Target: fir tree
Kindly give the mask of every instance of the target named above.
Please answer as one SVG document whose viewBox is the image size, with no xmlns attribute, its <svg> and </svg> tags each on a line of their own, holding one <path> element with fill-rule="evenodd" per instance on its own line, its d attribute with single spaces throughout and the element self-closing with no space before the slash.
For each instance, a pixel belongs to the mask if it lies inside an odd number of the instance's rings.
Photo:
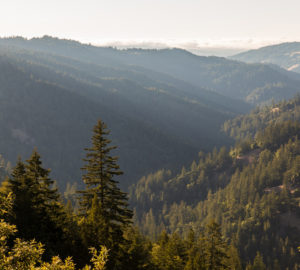
<svg viewBox="0 0 300 270">
<path fill-rule="evenodd" d="M 18 232 L 18 236 L 26 240 L 35 239 L 42 242 L 46 247 L 46 252 L 43 256 L 47 259 L 54 255 L 60 254 L 63 256 L 70 255 L 66 245 L 70 239 L 67 240 L 67 230 L 68 232 L 67 216 L 62 205 L 58 191 L 52 187 L 54 182 L 49 176 L 50 171 L 42 167 L 40 156 L 36 150 L 35 150 L 25 164 L 19 159 L 8 181 L 8 189 L 13 193 L 14 199 L 12 209 L 13 214 L 11 220 L 17 226 Z"/>
<path fill-rule="evenodd" d="M 196 239 L 195 234 L 193 230 L 190 230 L 187 241 L 187 251 L 188 259 L 185 267 L 184 270 L 206 270 L 205 259 L 205 239 L 203 233 L 202 235 L 201 233 L 196 242 Z"/>
<path fill-rule="evenodd" d="M 107 137 L 110 132 L 105 125 L 100 119 L 94 129 L 94 134 L 92 138 L 92 147 L 84 149 L 87 151 L 85 160 L 86 164 L 82 169 L 85 173 L 82 178 L 86 186 L 85 190 L 79 191 L 80 197 L 80 208 L 81 224 L 84 240 L 87 246 L 104 245 L 110 250 L 110 257 L 108 263 L 108 269 L 120 269 L 120 259 L 124 254 L 122 249 L 122 245 L 125 241 L 123 233 L 127 226 L 131 223 L 132 211 L 128 209 L 127 194 L 121 191 L 118 186 L 118 181 L 114 178 L 122 174 L 122 172 L 117 164 L 117 157 L 111 156 L 111 151 L 115 149 L 115 146 L 110 146 L 111 141 Z"/>
<path fill-rule="evenodd" d="M 226 252 L 227 247 L 226 244 L 222 238 L 221 232 L 220 229 L 220 225 L 215 222 L 216 221 L 212 221 L 207 225 L 206 232 L 205 246 L 206 268 L 209 270 L 226 269 L 230 269 L 227 265 L 227 261 L 228 257 Z"/>
</svg>

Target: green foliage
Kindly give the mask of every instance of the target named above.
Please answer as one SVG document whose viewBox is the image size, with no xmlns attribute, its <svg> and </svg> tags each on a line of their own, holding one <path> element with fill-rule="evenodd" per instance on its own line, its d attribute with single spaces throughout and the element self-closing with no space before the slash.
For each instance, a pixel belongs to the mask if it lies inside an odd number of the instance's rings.
<svg viewBox="0 0 300 270">
<path fill-rule="evenodd" d="M 16 238 L 12 247 L 8 245 L 8 239 L 14 235 L 17 231 L 15 225 L 11 225 L 1 218 L 7 214 L 11 214 L 13 207 L 13 199 L 10 192 L 8 195 L 0 194 L 0 268 L 4 270 L 13 270 L 17 269 L 22 270 L 75 270 L 75 265 L 69 256 L 64 262 L 57 256 L 53 257 L 50 262 L 42 262 L 42 255 L 45 251 L 43 245 L 34 240 L 28 241 L 24 241 L 19 238 Z M 99 254 L 95 248 L 90 249 L 92 256 L 91 261 L 94 267 L 87 266 L 82 270 L 104 270 L 108 255 L 108 251 L 106 247 L 102 246 Z"/>
<path fill-rule="evenodd" d="M 149 239 L 148 239 L 143 235 L 141 234 L 137 228 L 129 227 L 125 232 L 124 236 L 127 242 L 125 246 L 126 252 L 126 258 L 124 258 L 127 269 L 136 270 L 140 269 L 149 270 L 153 269 L 153 264 L 151 258 L 151 254 L 152 244 Z"/>
<path fill-rule="evenodd" d="M 7 192 L 11 192 L 14 196 L 10 221 L 17 226 L 18 231 L 17 236 L 28 241 L 34 239 L 43 243 L 46 247 L 46 251 L 43 256 L 48 259 L 53 256 L 59 254 L 64 257 L 72 254 L 73 250 L 74 240 L 70 229 L 73 222 L 68 216 L 61 201 L 57 189 L 53 187 L 54 182 L 49 176 L 49 170 L 43 168 L 40 156 L 35 150 L 25 164 L 19 159 L 8 180 L 7 188 Z"/>
<path fill-rule="evenodd" d="M 228 257 L 226 253 L 227 251 L 227 247 L 225 242 L 222 238 L 220 225 L 218 225 L 215 221 L 211 221 L 207 226 L 205 241 L 205 252 L 206 268 L 209 270 L 226 269 L 230 269 L 228 265 L 227 266 L 227 261 Z"/>
<path fill-rule="evenodd" d="M 197 238 L 194 231 L 190 230 L 188 237 L 184 240 L 180 238 L 178 234 L 174 233 L 170 235 L 163 231 L 157 242 L 153 246 L 151 254 L 152 254 L 152 260 L 157 269 L 171 269 L 198 270 L 221 269 L 241 269 L 238 255 L 232 253 L 232 248 L 230 253 L 229 248 L 223 238 L 220 231 L 220 227 L 216 222 L 212 221 L 207 225 L 203 233 L 200 233 Z"/>
<path fill-rule="evenodd" d="M 105 268 L 106 263 L 108 259 L 108 249 L 104 246 L 101 247 L 101 252 L 100 250 L 99 254 L 95 248 L 90 248 L 90 251 L 92 255 L 91 262 L 92 262 L 94 266 L 94 270 L 104 270 Z"/>
<path fill-rule="evenodd" d="M 58 256 L 54 256 L 56 257 L 53 257 L 50 263 L 44 262 L 41 267 L 34 268 L 37 270 L 75 270 L 75 265 L 70 257 L 66 258 L 65 262 L 64 260 L 63 262 Z"/>
<path fill-rule="evenodd" d="M 193 230 L 190 230 L 189 234 L 188 234 L 186 242 L 187 250 L 187 262 L 184 269 L 187 270 L 202 270 L 206 269 L 205 247 L 205 238 L 203 234 L 201 232 L 198 238 L 196 238 L 196 236 Z"/>
<path fill-rule="evenodd" d="M 153 245 L 152 252 L 151 252 L 153 264 L 159 269 L 173 270 L 179 270 L 184 268 L 185 260 L 185 249 L 184 244 L 177 234 L 173 234 L 170 236 L 166 235 L 166 232 L 163 232 L 160 238 L 158 243 Z"/>
<path fill-rule="evenodd" d="M 222 234 L 232 242 L 226 253 L 230 258 L 225 262 L 230 269 L 240 269 L 245 268 L 247 262 L 253 262 L 257 252 L 259 252 L 267 269 L 296 269 L 299 265 L 297 257 L 297 246 L 300 241 L 299 224 L 300 219 L 299 204 L 299 191 L 300 185 L 299 170 L 300 158 L 299 123 L 295 121 L 279 121 L 275 123 L 276 117 L 274 121 L 263 123 L 263 129 L 255 131 L 256 136 L 252 133 L 252 138 L 240 141 L 236 148 L 222 152 L 215 151 L 205 155 L 201 154 L 197 167 L 192 166 L 183 173 L 173 176 L 165 175 L 159 179 L 155 174 L 142 178 L 132 190 L 130 194 L 131 200 L 136 208 L 137 215 L 136 220 L 144 233 L 148 234 L 150 230 L 158 232 L 162 227 L 171 232 L 176 232 L 183 236 L 187 236 L 192 227 L 197 235 L 201 232 L 201 228 L 207 225 L 214 218 L 221 226 Z M 284 103 L 281 108 L 289 108 L 289 114 L 293 115 L 298 109 L 296 100 Z M 189 259 L 186 267 L 195 268 L 194 260 Z M 207 182 L 198 182 L 194 180 L 202 179 L 207 175 Z M 197 193 L 190 192 L 194 185 Z M 227 160 L 223 163 L 219 160 Z M 214 181 L 218 179 L 224 181 Z"/>
</svg>

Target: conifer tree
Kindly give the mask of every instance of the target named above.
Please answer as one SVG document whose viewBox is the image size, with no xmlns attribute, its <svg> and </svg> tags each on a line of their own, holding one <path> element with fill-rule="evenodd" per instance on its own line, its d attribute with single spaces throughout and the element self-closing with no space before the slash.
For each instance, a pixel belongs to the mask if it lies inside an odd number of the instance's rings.
<svg viewBox="0 0 300 270">
<path fill-rule="evenodd" d="M 207 226 L 206 231 L 205 247 L 206 267 L 209 270 L 226 269 L 230 269 L 227 264 L 228 255 L 227 255 L 226 251 L 227 247 L 226 244 L 222 238 L 222 237 L 219 224 L 212 220 Z"/>
<path fill-rule="evenodd" d="M 201 233 L 198 238 L 199 239 L 196 239 L 195 234 L 193 230 L 190 230 L 187 241 L 187 251 L 188 259 L 185 267 L 184 270 L 206 270 L 205 259 L 205 239 L 203 234 Z"/>
<path fill-rule="evenodd" d="M 265 270 L 266 268 L 265 263 L 264 265 L 263 259 L 260 253 L 258 251 L 254 260 L 252 268 L 254 270 Z"/>
<path fill-rule="evenodd" d="M 25 165 L 19 158 L 17 163 L 12 172 L 11 176 L 8 180 L 8 186 L 14 197 L 12 209 L 13 214 L 12 217 L 12 223 L 16 224 L 19 231 L 19 236 L 25 239 L 33 239 L 34 235 L 37 231 L 38 227 L 35 227 L 36 223 L 35 222 L 38 218 L 36 214 L 37 196 L 39 196 L 37 187 L 34 183 L 31 178 L 27 177 Z"/>
<path fill-rule="evenodd" d="M 141 234 L 137 228 L 129 227 L 127 231 L 125 233 L 125 237 L 128 241 L 128 244 L 126 248 L 127 252 L 127 258 L 126 263 L 127 269 L 134 270 L 153 270 L 154 268 L 153 264 L 151 260 L 151 251 L 152 245 L 151 241 Z"/>
<path fill-rule="evenodd" d="M 59 196 L 57 188 L 53 188 L 54 181 L 49 176 L 50 170 L 42 167 L 41 157 L 35 149 L 30 157 L 27 161 L 27 162 L 26 166 L 25 164 L 27 177 L 31 178 L 34 184 L 38 186 L 39 190 L 39 194 L 44 197 L 44 201 L 53 202 L 59 201 L 58 200 Z"/>
<path fill-rule="evenodd" d="M 70 255 L 68 250 L 64 245 L 68 243 L 66 233 L 68 229 L 66 213 L 62 204 L 59 200 L 59 194 L 57 190 L 52 187 L 54 181 L 49 176 L 50 171 L 42 167 L 40 156 L 35 149 L 30 157 L 25 164 L 19 159 L 8 181 L 8 189 L 13 193 L 14 199 L 12 209 L 12 223 L 17 225 L 18 232 L 18 236 L 26 240 L 36 239 L 46 245 L 46 252 L 43 256 L 47 259 L 54 255 Z M 68 254 L 62 254 L 63 249 Z"/>
<path fill-rule="evenodd" d="M 155 265 L 157 269 L 162 270 L 179 270 L 184 269 L 186 258 L 186 249 L 182 240 L 179 236 L 175 233 L 170 236 L 164 231 L 163 231 L 157 243 L 153 245 L 152 252 L 151 252 L 153 264 Z"/>
<path fill-rule="evenodd" d="M 122 174 L 117 161 L 118 158 L 111 155 L 111 151 L 117 146 L 110 146 L 111 140 L 107 138 L 110 132 L 107 128 L 106 124 L 99 120 L 93 130 L 94 134 L 92 137 L 92 147 L 84 149 L 87 151 L 85 160 L 86 164 L 82 169 L 85 172 L 82 178 L 86 186 L 85 190 L 79 191 L 80 197 L 80 208 L 79 215 L 82 217 L 80 222 L 82 230 L 83 238 L 87 246 L 104 245 L 110 250 L 110 257 L 108 263 L 108 269 L 121 269 L 120 262 L 123 253 L 122 245 L 125 241 L 123 233 L 127 226 L 131 223 L 132 211 L 128 209 L 127 194 L 121 191 L 118 186 L 118 181 L 114 178 Z"/>
</svg>

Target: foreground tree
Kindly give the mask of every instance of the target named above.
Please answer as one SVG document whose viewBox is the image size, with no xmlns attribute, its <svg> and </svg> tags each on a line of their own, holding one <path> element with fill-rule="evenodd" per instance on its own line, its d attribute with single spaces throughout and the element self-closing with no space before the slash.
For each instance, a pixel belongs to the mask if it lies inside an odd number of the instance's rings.
<svg viewBox="0 0 300 270">
<path fill-rule="evenodd" d="M 75 268 L 75 264 L 70 256 L 64 260 L 66 261 L 61 260 L 59 256 L 52 257 L 51 262 L 45 262 L 42 260 L 42 256 L 45 250 L 43 245 L 35 241 L 36 240 L 25 241 L 19 238 L 15 239 L 13 244 L 8 244 L 16 233 L 17 231 L 16 226 L 9 224 L 6 220 L 8 216 L 12 214 L 13 202 L 13 193 L 6 195 L 0 192 L 0 270 L 9 270 L 18 269 L 23 270 L 27 269 L 34 270 L 74 270 L 80 268 Z M 82 270 L 104 270 L 109 251 L 103 245 L 99 252 L 94 248 L 90 248 L 92 266 L 86 265 Z"/>
<path fill-rule="evenodd" d="M 24 163 L 19 159 L 13 170 L 11 175 L 7 182 L 7 186 L 8 192 L 12 192 L 14 199 L 12 205 L 12 213 L 10 222 L 16 225 L 18 231 L 17 236 L 25 240 L 35 239 L 43 243 L 46 247 L 46 251 L 43 256 L 48 259 L 55 255 L 59 254 L 64 257 L 71 255 L 72 241 L 68 231 L 70 221 L 67 216 L 62 203 L 57 189 L 52 186 L 54 182 L 49 176 L 50 170 L 43 168 L 40 156 L 35 149 L 29 159 Z"/>
<path fill-rule="evenodd" d="M 82 235 L 86 246 L 96 246 L 101 244 L 106 246 L 110 251 L 110 257 L 108 263 L 108 269 L 122 269 L 121 263 L 124 252 L 121 245 L 125 244 L 125 240 L 123 233 L 131 222 L 132 215 L 132 211 L 128 209 L 127 194 L 121 191 L 118 186 L 118 181 L 114 178 L 122 174 L 122 172 L 117 164 L 117 157 L 111 156 L 111 151 L 115 149 L 115 146 L 110 146 L 111 141 L 107 137 L 110 132 L 105 124 L 100 119 L 93 130 L 94 134 L 92 138 L 92 147 L 84 149 L 87 151 L 85 160 L 86 164 L 82 169 L 85 173 L 82 178 L 86 186 L 85 190 L 79 191 L 80 196 L 79 200 L 80 206 L 79 215 L 81 216 L 80 225 L 82 229 Z"/>
</svg>

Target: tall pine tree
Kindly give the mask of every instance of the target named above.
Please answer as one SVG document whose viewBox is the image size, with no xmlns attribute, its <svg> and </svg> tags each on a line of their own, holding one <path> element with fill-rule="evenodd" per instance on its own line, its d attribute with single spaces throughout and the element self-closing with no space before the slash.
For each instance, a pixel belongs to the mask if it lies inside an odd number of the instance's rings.
<svg viewBox="0 0 300 270">
<path fill-rule="evenodd" d="M 105 245 L 110 251 L 110 255 L 108 263 L 108 269 L 122 269 L 121 259 L 125 255 L 121 245 L 126 242 L 122 234 L 126 228 L 131 223 L 132 211 L 128 209 L 127 194 L 121 191 L 118 186 L 118 181 L 114 178 L 122 174 L 122 172 L 117 164 L 118 158 L 111 155 L 111 151 L 117 146 L 110 146 L 111 141 L 107 137 L 110 132 L 107 128 L 106 124 L 99 120 L 97 124 L 93 129 L 94 133 L 92 137 L 92 147 L 84 149 L 87 151 L 85 160 L 86 164 L 82 169 L 85 172 L 82 178 L 86 186 L 85 190 L 79 191 L 80 197 L 80 208 L 82 235 L 87 247 L 94 246 Z"/>
<path fill-rule="evenodd" d="M 227 266 L 228 261 L 227 248 L 228 248 L 225 242 L 222 238 L 221 229 L 220 225 L 218 224 L 213 220 L 207 225 L 205 235 L 206 233 L 205 242 L 205 251 L 206 269 L 209 270 L 226 269 L 230 269 L 228 265 Z"/>
</svg>

